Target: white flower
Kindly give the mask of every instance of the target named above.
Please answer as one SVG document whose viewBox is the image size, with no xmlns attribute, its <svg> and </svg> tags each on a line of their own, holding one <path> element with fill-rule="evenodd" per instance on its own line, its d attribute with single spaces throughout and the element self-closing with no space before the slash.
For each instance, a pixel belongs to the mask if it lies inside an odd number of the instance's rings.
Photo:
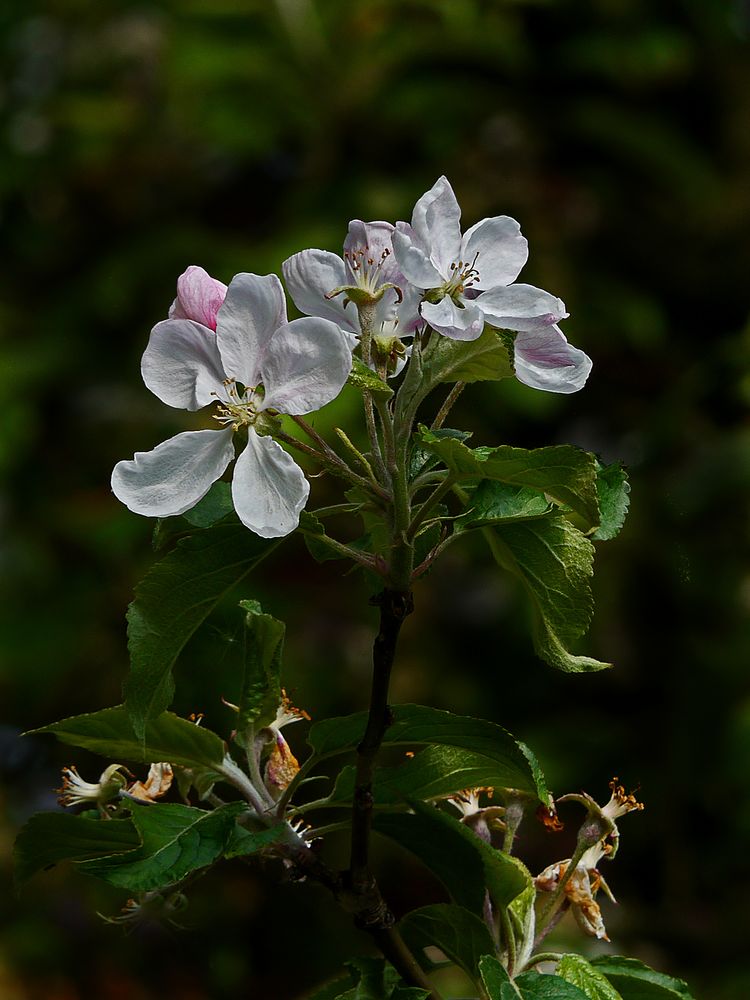
<svg viewBox="0 0 750 1000">
<path fill-rule="evenodd" d="M 337 396 L 349 376 L 351 354 L 337 326 L 322 318 L 304 318 L 288 323 L 283 289 L 276 275 L 238 274 L 231 282 L 222 305 L 216 312 L 216 332 L 194 318 L 172 318 L 155 325 L 140 366 L 146 386 L 167 405 L 193 411 L 217 402 L 220 430 L 187 431 L 174 436 L 151 451 L 118 463 L 112 474 L 112 491 L 130 510 L 148 516 L 164 517 L 183 513 L 198 503 L 235 457 L 233 437 L 235 431 L 246 427 L 248 440 L 235 465 L 232 486 L 233 503 L 241 522 L 263 538 L 282 537 L 295 529 L 309 493 L 309 483 L 293 459 L 270 437 L 277 412 L 300 415 L 319 408 Z M 177 295 L 184 313 L 200 313 Z M 205 321 L 212 319 L 212 302 L 202 313 Z"/>
<path fill-rule="evenodd" d="M 58 800 L 59 804 L 66 807 L 80 804 L 95 803 L 102 807 L 106 803 L 118 796 L 120 792 L 129 782 L 122 772 L 127 772 L 127 768 L 120 764 L 111 764 L 101 774 L 98 782 L 92 783 L 81 778 L 75 766 L 71 765 L 63 768 L 62 773 L 63 780 L 61 788 L 57 789 L 59 796 Z"/>
<path fill-rule="evenodd" d="M 567 315 L 562 300 L 536 287 L 515 282 L 528 256 L 527 242 L 514 218 L 502 216 L 482 220 L 461 236 L 460 208 L 449 182 L 442 176 L 415 204 L 411 225 L 399 223 L 392 239 L 396 261 L 408 282 L 427 293 L 421 307 L 421 316 L 436 331 L 451 339 L 471 341 L 480 337 L 486 322 L 498 328 L 517 332 L 514 345 L 516 377 L 522 382 L 537 389 L 565 393 L 581 389 L 592 367 L 589 357 L 569 344 L 556 324 Z"/>
<path fill-rule="evenodd" d="M 365 223 L 354 219 L 349 225 L 342 258 L 328 251 L 313 249 L 303 250 L 284 261 L 282 269 L 288 291 L 297 308 L 306 315 L 326 318 L 336 323 L 347 336 L 352 350 L 357 347 L 361 333 L 357 302 L 368 302 L 374 305 L 373 339 L 387 354 L 389 345 L 411 335 L 422 322 L 419 312 L 420 291 L 407 283 L 394 258 L 392 243 L 395 226 L 383 221 Z M 396 367 L 401 370 L 403 362 Z"/>
</svg>

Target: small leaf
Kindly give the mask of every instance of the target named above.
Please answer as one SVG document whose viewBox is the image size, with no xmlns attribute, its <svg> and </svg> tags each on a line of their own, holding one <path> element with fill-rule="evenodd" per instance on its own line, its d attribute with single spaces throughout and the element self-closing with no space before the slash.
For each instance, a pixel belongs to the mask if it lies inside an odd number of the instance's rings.
<svg viewBox="0 0 750 1000">
<path fill-rule="evenodd" d="M 124 705 L 69 718 L 32 731 L 29 734 L 52 733 L 64 743 L 92 751 L 110 759 L 144 763 L 166 762 L 186 767 L 216 767 L 221 765 L 225 755 L 224 743 L 220 737 L 207 729 L 167 712 L 146 723 L 143 741 L 137 737 L 130 718 Z"/>
<path fill-rule="evenodd" d="M 509 908 L 515 920 L 516 926 L 517 947 L 516 964 L 517 968 L 524 968 L 531 956 L 534 949 L 536 922 L 536 912 L 535 907 L 537 895 L 534 883 L 517 896 L 510 904 Z"/>
<path fill-rule="evenodd" d="M 476 982 L 479 977 L 479 962 L 484 955 L 495 954 L 495 946 L 486 925 L 478 916 L 462 907 L 451 904 L 434 904 L 410 912 L 399 923 L 403 936 L 413 949 L 422 949 L 432 946 L 439 948 L 449 959 L 462 968 Z M 426 965 L 425 959 L 419 953 L 416 958 Z"/>
<path fill-rule="evenodd" d="M 79 861 L 131 851 L 139 845 L 139 836 L 132 822 L 125 819 L 100 820 L 62 812 L 43 812 L 32 816 L 19 833 L 14 846 L 14 879 L 19 886 L 40 870 L 48 868 L 62 861 Z"/>
<path fill-rule="evenodd" d="M 487 844 L 456 817 L 436 807 L 415 800 L 409 803 L 414 812 L 409 814 L 376 815 L 373 825 L 378 832 L 395 840 L 413 853 L 440 878 L 457 904 L 482 916 L 486 890 L 498 908 L 505 907 L 531 884 L 531 878 L 522 863 Z"/>
<path fill-rule="evenodd" d="M 578 987 L 589 1000 L 622 1000 L 621 996 L 601 972 L 597 970 L 582 956 L 574 954 L 565 954 L 556 970 L 556 974 L 568 982 Z"/>
<path fill-rule="evenodd" d="M 413 705 L 394 705 L 392 709 L 392 723 L 384 734 L 383 746 L 430 744 L 459 747 L 488 758 L 503 768 L 509 779 L 505 784 L 536 796 L 546 805 L 550 800 L 541 770 L 531 750 L 501 727 L 487 721 L 458 715 L 425 706 Z M 318 757 L 323 758 L 356 749 L 363 736 L 367 718 L 366 711 L 345 717 L 323 720 L 313 725 L 308 733 L 308 742 Z"/>
<path fill-rule="evenodd" d="M 228 859 L 245 856 L 256 853 L 284 838 L 287 828 L 284 822 L 267 829 L 255 830 L 248 830 L 236 823 L 233 829 L 224 852 L 224 857 Z"/>
<path fill-rule="evenodd" d="M 601 522 L 591 537 L 598 541 L 610 540 L 617 536 L 623 525 L 628 511 L 630 499 L 630 488 L 627 473 L 620 463 L 614 463 L 608 466 L 603 466 L 597 462 L 597 489 Z"/>
<path fill-rule="evenodd" d="M 247 810 L 247 806 L 240 802 L 229 804 L 208 812 L 179 804 L 163 804 L 133 809 L 132 821 L 141 839 L 141 846 L 129 853 L 80 863 L 80 869 L 113 885 L 133 891 L 147 891 L 179 882 L 191 872 L 211 864 L 222 855 L 232 836 L 238 814 Z"/>
<path fill-rule="evenodd" d="M 479 968 L 482 982 L 489 996 L 489 1000 L 519 1000 L 521 995 L 510 978 L 506 970 L 497 958 L 491 955 L 485 955 L 480 959 Z"/>
<path fill-rule="evenodd" d="M 459 747 L 434 745 L 427 748 L 397 765 L 380 767 L 376 772 L 373 791 L 375 806 L 399 805 L 408 799 L 426 800 L 444 797 L 472 787 L 518 788 L 518 770 L 514 767 L 509 768 L 506 755 L 485 756 Z M 340 773 L 326 804 L 333 805 L 351 804 L 355 784 L 354 767 L 346 767 Z"/>
<path fill-rule="evenodd" d="M 217 481 L 208 492 L 193 508 L 178 516 L 158 519 L 154 530 L 153 545 L 155 551 L 160 552 L 169 547 L 173 542 L 196 529 L 204 529 L 210 527 L 231 516 L 236 521 L 231 494 L 231 487 L 229 483 Z"/>
<path fill-rule="evenodd" d="M 531 488 L 549 496 L 559 504 L 571 508 L 585 523 L 586 529 L 598 526 L 600 520 L 596 484 L 596 466 L 594 456 L 571 445 L 561 445 L 528 450 L 504 445 L 494 448 L 471 449 L 458 440 L 437 438 L 432 431 L 421 426 L 419 436 L 423 446 L 440 457 L 457 481 L 487 479 L 512 485 Z"/>
<path fill-rule="evenodd" d="M 454 530 L 463 531 L 500 523 L 518 522 L 541 518 L 554 511 L 554 507 L 541 492 L 524 487 L 515 486 L 483 479 L 472 494 L 465 512 L 454 521 Z"/>
<path fill-rule="evenodd" d="M 128 642 L 131 659 L 131 672 L 125 685 L 126 703 L 137 737 L 144 737 L 146 721 L 157 716 L 171 703 L 174 687 L 171 671 L 177 657 L 189 639 L 224 595 L 244 578 L 281 543 L 282 539 L 261 539 L 241 525 L 219 524 L 181 540 L 171 552 L 152 567 L 136 589 L 136 596 L 128 611 Z"/>
<path fill-rule="evenodd" d="M 436 336 L 423 355 L 423 380 L 431 388 L 442 382 L 472 382 L 488 380 L 498 380 L 513 376 L 514 372 L 507 337 L 487 326 L 480 337 L 473 341 L 465 342 Z"/>
<path fill-rule="evenodd" d="M 567 672 L 580 672 L 601 670 L 611 665 L 585 656 L 571 654 L 567 647 L 587 631 L 593 611 L 593 598 L 590 585 L 594 552 L 592 543 L 563 516 L 559 515 L 513 525 L 505 525 L 484 529 L 485 537 L 496 561 L 520 580 L 531 599 L 534 613 L 533 634 L 534 647 L 538 655 L 552 666 Z"/>
<path fill-rule="evenodd" d="M 353 366 L 347 381 L 352 385 L 361 390 L 367 390 L 379 399 L 388 400 L 393 394 L 393 389 L 385 382 L 371 369 L 358 358 L 353 357 Z"/>
<path fill-rule="evenodd" d="M 685 982 L 656 971 L 636 959 L 608 955 L 592 959 L 591 964 L 597 972 L 602 973 L 616 989 L 623 1000 L 694 1000 Z"/>
<path fill-rule="evenodd" d="M 413 445 L 409 458 L 408 473 L 410 481 L 439 464 L 439 458 L 433 452 L 421 447 L 417 440 Z M 435 430 L 431 430 L 431 434 L 441 439 L 448 438 L 454 438 L 462 442 L 466 441 L 472 436 L 471 432 L 464 431 L 448 428 L 442 428 Z"/>
<path fill-rule="evenodd" d="M 239 606 L 246 612 L 243 655 L 244 671 L 239 706 L 238 731 L 242 732 L 252 725 L 265 726 L 274 720 L 281 701 L 281 685 L 280 680 L 285 630 L 284 623 L 268 614 L 264 614 L 259 603 L 254 601 L 242 601 Z"/>
<path fill-rule="evenodd" d="M 519 990 L 523 1000 L 587 1000 L 586 994 L 576 987 L 555 975 L 545 975 L 532 971 L 523 974 L 515 980 L 516 985 Z"/>
</svg>

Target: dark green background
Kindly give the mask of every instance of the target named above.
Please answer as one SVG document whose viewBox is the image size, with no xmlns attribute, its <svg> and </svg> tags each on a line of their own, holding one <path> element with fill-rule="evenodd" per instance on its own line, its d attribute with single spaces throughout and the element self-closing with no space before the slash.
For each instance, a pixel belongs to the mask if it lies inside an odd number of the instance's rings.
<svg viewBox="0 0 750 1000">
<path fill-rule="evenodd" d="M 3 263 L 1 276 L 0 561 L 1 584 L 0 872 L 9 878 L 11 838 L 31 812 L 53 806 L 60 766 L 73 760 L 94 780 L 100 763 L 19 731 L 117 702 L 127 666 L 123 615 L 134 584 L 150 563 L 150 523 L 119 506 L 107 487 L 112 464 L 188 426 L 184 414 L 164 408 L 139 382 L 138 362 L 152 324 L 165 316 L 179 272 L 194 262 L 226 281 L 237 271 L 274 271 L 289 253 L 310 246 L 339 250 L 349 218 L 408 218 L 415 199 L 445 172 L 457 191 L 466 224 L 503 212 L 519 219 L 532 251 L 523 279 L 561 295 L 571 312 L 564 331 L 595 360 L 586 390 L 567 398 L 542 394 L 508 381 L 467 390 L 451 422 L 474 430 L 474 443 L 536 445 L 570 441 L 630 465 L 633 511 L 622 537 L 600 548 L 595 583 L 598 611 L 585 652 L 616 663 L 615 671 L 584 677 L 558 676 L 530 650 L 523 597 L 492 566 L 479 544 L 453 549 L 416 591 L 417 612 L 406 628 L 394 695 L 499 720 L 536 749 L 556 793 L 584 788 L 603 800 L 612 774 L 639 788 L 647 811 L 623 820 L 621 853 L 605 873 L 622 906 L 604 905 L 614 948 L 691 979 L 700 1000 L 736 1000 L 750 991 L 744 966 L 750 759 L 748 485 L 750 479 L 748 279 L 750 272 L 750 13 L 744 0 L 592 0 L 588 2 L 365 0 L 174 0 L 170 2 L 27 0 L 0 11 Z M 292 998 L 368 945 L 316 888 L 278 883 L 278 871 L 233 866 L 196 885 L 180 931 L 150 926 L 126 936 L 94 915 L 118 913 L 122 896 L 65 869 L 40 877 L 20 896 L 0 895 L 0 995 L 9 1000 L 216 1000 Z M 288 686 L 315 718 L 363 707 L 373 618 L 364 586 L 335 563 L 316 566 L 293 539 L 245 592 L 288 621 Z M 179 671 L 178 711 L 203 710 L 211 727 L 226 733 L 232 720 L 218 696 L 232 697 L 239 620 L 229 605 L 187 651 Z M 401 854 L 392 856 L 383 882 L 396 910 L 441 898 L 436 885 Z M 577 813 L 558 842 L 533 834 L 526 857 L 535 870 L 568 854 Z M 334 414 L 347 427 L 359 420 L 352 396 Z M 315 495 L 327 503 L 332 484 L 318 480 Z"/>
</svg>

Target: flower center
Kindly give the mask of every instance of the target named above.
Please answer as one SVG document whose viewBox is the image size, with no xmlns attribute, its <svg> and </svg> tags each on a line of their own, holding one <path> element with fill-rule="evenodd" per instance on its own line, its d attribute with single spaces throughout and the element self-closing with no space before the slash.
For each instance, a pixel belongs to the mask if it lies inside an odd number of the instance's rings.
<svg viewBox="0 0 750 1000">
<path fill-rule="evenodd" d="M 251 426 L 255 424 L 261 415 L 259 408 L 264 396 L 264 390 L 262 385 L 251 387 L 239 387 L 234 379 L 225 379 L 224 383 L 226 398 L 222 399 L 217 396 L 218 406 L 214 419 L 225 426 L 231 426 L 235 432 L 243 426 Z"/>
<path fill-rule="evenodd" d="M 444 292 L 456 301 L 465 291 L 473 286 L 479 279 L 480 275 L 476 264 L 479 254 L 478 250 L 471 263 L 462 261 L 454 262 L 450 264 L 451 277 L 443 287 Z"/>
<path fill-rule="evenodd" d="M 369 248 L 366 247 L 351 251 L 344 251 L 344 259 L 350 271 L 356 286 L 372 294 L 376 292 L 381 282 L 381 269 L 391 255 L 391 249 L 385 248 L 378 257 L 371 254 Z"/>
</svg>

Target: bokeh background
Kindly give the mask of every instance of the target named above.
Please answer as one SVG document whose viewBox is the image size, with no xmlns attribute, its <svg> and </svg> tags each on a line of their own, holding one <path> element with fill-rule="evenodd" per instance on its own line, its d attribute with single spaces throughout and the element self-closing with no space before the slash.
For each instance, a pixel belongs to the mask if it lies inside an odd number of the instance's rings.
<svg viewBox="0 0 750 1000">
<path fill-rule="evenodd" d="M 623 821 L 621 853 L 606 875 L 621 904 L 606 911 L 613 947 L 690 980 L 699 1000 L 736 1000 L 750 994 L 745 965 L 750 752 L 748 498 L 750 475 L 748 277 L 750 273 L 750 9 L 744 0 L 274 0 L 25 0 L 0 11 L 3 265 L 0 274 L 0 657 L 0 995 L 6 1000 L 222 1000 L 295 998 L 370 946 L 316 888 L 278 883 L 278 871 L 226 866 L 196 884 L 179 929 L 152 925 L 125 934 L 96 915 L 116 916 L 124 896 L 63 868 L 37 878 L 18 899 L 10 890 L 10 847 L 19 825 L 34 811 L 55 806 L 53 790 L 72 751 L 20 731 L 118 702 L 127 666 L 124 613 L 135 583 L 151 563 L 150 523 L 121 508 L 108 491 L 111 465 L 185 428 L 184 415 L 166 410 L 140 383 L 137 364 L 151 325 L 165 316 L 179 272 L 196 262 L 227 282 L 237 270 L 274 271 L 288 254 L 311 245 L 338 250 L 349 218 L 409 218 L 414 201 L 443 172 L 452 180 L 468 223 L 503 212 L 519 218 L 532 250 L 523 278 L 561 295 L 571 312 L 565 332 L 596 361 L 586 390 L 569 398 L 540 393 L 511 382 L 477 386 L 462 397 L 451 423 L 473 429 L 475 443 L 577 443 L 631 468 L 632 513 L 621 538 L 600 547 L 595 580 L 598 613 L 582 650 L 617 664 L 607 673 L 569 678 L 540 663 L 531 651 L 523 595 L 497 573 L 479 544 L 454 548 L 417 590 L 417 612 L 406 627 L 394 696 L 493 718 L 535 747 L 556 793 L 583 788 L 603 800 L 613 773 L 639 789 L 648 809 Z M 364 584 L 332 562 L 318 567 L 294 539 L 243 590 L 289 624 L 287 686 L 315 718 L 362 708 L 374 619 Z M 232 722 L 218 695 L 232 696 L 239 620 L 230 601 L 187 650 L 179 668 L 177 711 L 203 710 L 211 727 L 226 733 Z M 438 886 L 403 854 L 380 854 L 385 887 L 397 911 L 440 898 Z M 570 849 L 533 834 L 525 857 L 536 871 Z M 352 395 L 336 404 L 335 420 L 350 427 L 358 418 Z M 101 763 L 82 754 L 73 757 L 91 780 Z M 314 489 L 325 502 L 332 487 L 323 480 Z"/>
</svg>

